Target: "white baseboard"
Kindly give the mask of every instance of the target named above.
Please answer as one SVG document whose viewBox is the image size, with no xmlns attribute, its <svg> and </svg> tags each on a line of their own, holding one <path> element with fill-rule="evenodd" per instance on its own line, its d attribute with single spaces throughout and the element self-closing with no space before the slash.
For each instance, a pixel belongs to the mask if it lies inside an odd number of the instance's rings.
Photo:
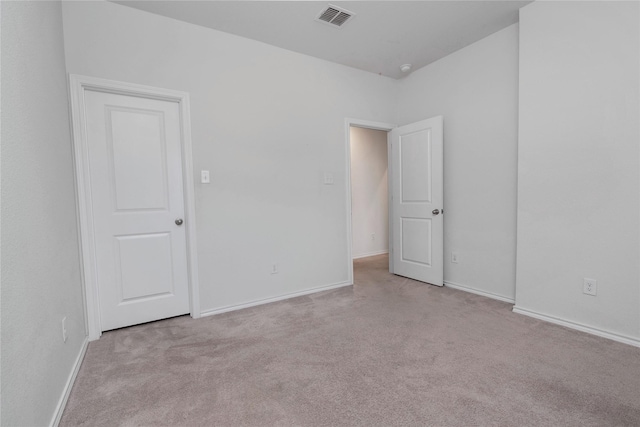
<svg viewBox="0 0 640 427">
<path fill-rule="evenodd" d="M 512 298 L 505 297 L 500 295 L 485 291 L 481 290 L 468 286 L 453 282 L 448 281 L 444 281 L 444 285 L 451 288 L 467 292 L 486 297 L 509 303 L 514 304 L 515 300 Z"/>
<path fill-rule="evenodd" d="M 324 291 L 352 285 L 352 283 L 348 281 L 342 282 L 301 291 L 285 294 L 278 296 L 262 299 L 240 304 L 232 305 L 214 309 L 204 310 L 201 313 L 201 317 L 209 316 L 256 306 L 284 300 L 297 297 Z"/>
<path fill-rule="evenodd" d="M 353 256 L 352 259 L 357 259 L 369 257 L 378 255 L 387 254 L 390 252 L 387 250 L 383 250 L 381 251 L 376 251 L 368 253 L 357 255 Z"/>
<path fill-rule="evenodd" d="M 602 330 L 582 324 L 562 319 L 530 310 L 515 306 L 513 312 L 569 328 L 577 330 L 601 337 L 633 346 L 640 347 L 640 340 L 635 338 L 610 332 Z"/>
<path fill-rule="evenodd" d="M 79 353 L 74 363 L 73 368 L 68 378 L 58 403 L 53 417 L 49 426 L 57 427 L 60 422 L 70 394 L 86 352 L 89 340 L 87 336 L 83 342 Z"/>
</svg>

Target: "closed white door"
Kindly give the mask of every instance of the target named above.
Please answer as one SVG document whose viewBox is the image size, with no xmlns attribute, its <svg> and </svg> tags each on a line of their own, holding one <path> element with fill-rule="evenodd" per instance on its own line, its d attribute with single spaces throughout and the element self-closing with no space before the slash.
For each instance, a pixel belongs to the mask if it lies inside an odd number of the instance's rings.
<svg viewBox="0 0 640 427">
<path fill-rule="evenodd" d="M 439 286 L 443 284 L 443 119 L 439 115 L 433 118 L 393 129 L 389 134 L 392 154 L 392 189 L 393 273 Z"/>
<path fill-rule="evenodd" d="M 181 123 L 179 103 L 87 90 L 85 94 L 87 144 L 89 164 L 92 213 L 96 258 L 99 308 L 102 330 L 113 329 L 189 313 L 189 298 L 185 228 L 183 224 L 184 212 L 181 139 Z"/>
</svg>

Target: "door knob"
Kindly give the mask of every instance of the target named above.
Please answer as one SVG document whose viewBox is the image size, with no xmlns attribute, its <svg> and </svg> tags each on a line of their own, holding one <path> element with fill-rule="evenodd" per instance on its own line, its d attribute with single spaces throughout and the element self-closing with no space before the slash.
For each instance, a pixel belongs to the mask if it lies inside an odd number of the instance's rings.
<svg viewBox="0 0 640 427">
<path fill-rule="evenodd" d="M 175 220 L 175 224 L 179 226 L 183 224 L 183 219 L 179 218 Z"/>
<path fill-rule="evenodd" d="M 440 212 L 440 210 L 438 209 L 434 209 L 432 212 L 433 215 L 438 215 Z"/>
</svg>

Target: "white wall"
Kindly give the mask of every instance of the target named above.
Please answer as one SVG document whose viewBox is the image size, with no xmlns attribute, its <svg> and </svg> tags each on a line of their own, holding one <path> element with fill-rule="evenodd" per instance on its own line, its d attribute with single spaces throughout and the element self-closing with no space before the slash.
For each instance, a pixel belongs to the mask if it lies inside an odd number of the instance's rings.
<svg viewBox="0 0 640 427">
<path fill-rule="evenodd" d="M 639 155 L 639 78 L 640 74 L 639 11 L 638 2 L 535 2 L 520 11 L 520 118 L 518 192 L 518 243 L 516 308 L 633 338 L 640 339 L 639 220 L 640 216 Z M 583 295 L 583 277 L 598 279 L 597 297 Z"/>
<path fill-rule="evenodd" d="M 389 246 L 388 235 L 389 231 L 388 206 L 388 189 L 387 172 L 388 166 L 387 131 L 382 131 L 351 126 L 350 131 L 351 157 L 352 232 L 353 236 L 352 256 L 356 258 L 388 253 Z"/>
<path fill-rule="evenodd" d="M 346 171 L 344 121 L 346 117 L 375 121 L 388 121 L 392 116 L 396 81 L 295 53 L 247 39 L 106 2 L 64 2 L 63 7 L 65 43 L 68 72 L 190 92 L 195 173 L 197 182 L 200 169 L 210 169 L 212 184 L 196 184 L 196 201 L 201 308 L 205 311 L 348 281 L 349 268 L 346 250 Z M 334 173 L 335 185 L 322 185 L 324 172 Z M 270 274 L 274 262 L 278 264 L 279 274 Z"/>
<path fill-rule="evenodd" d="M 76 220 L 76 209 L 63 44 L 61 7 L 59 2 L 1 2 L 2 75 L 1 218 L 2 283 L 1 294 L 1 369 L 2 385 L 1 424 L 6 426 L 47 425 L 52 421 L 60 398 L 85 338 L 85 331 Z M 61 320 L 67 316 L 68 341 L 63 344 Z"/>
<path fill-rule="evenodd" d="M 444 115 L 444 170 L 445 282 L 475 289 L 484 293 L 509 299 L 514 299 L 515 283 L 517 141 L 518 81 L 518 25 L 512 25 L 411 74 L 401 82 L 396 123 L 402 125 L 439 115 Z M 450 251 L 458 251 L 460 261 L 457 265 L 450 262 Z"/>
</svg>

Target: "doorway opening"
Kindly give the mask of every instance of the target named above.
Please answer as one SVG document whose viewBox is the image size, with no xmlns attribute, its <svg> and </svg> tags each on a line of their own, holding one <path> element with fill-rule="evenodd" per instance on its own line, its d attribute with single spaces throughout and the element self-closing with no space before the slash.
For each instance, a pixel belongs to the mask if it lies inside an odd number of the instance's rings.
<svg viewBox="0 0 640 427">
<path fill-rule="evenodd" d="M 386 248 L 389 255 L 389 272 L 437 286 L 444 286 L 444 236 L 443 207 L 444 193 L 443 178 L 443 116 L 438 116 L 398 127 L 391 125 L 346 119 L 347 197 L 347 228 L 349 279 L 353 284 L 353 258 L 381 253 L 385 248 L 374 244 L 378 235 L 372 223 L 386 213 L 388 228 L 386 239 Z M 374 141 L 386 139 L 381 135 L 367 130 L 383 131 L 386 136 L 387 160 L 387 212 L 380 201 L 380 188 L 371 183 L 363 185 L 360 180 L 363 175 L 380 183 L 380 171 L 384 172 L 384 161 L 379 159 L 370 161 L 362 160 L 372 156 Z M 361 187 L 368 188 L 364 196 L 358 194 Z M 359 151 L 369 155 L 360 156 Z"/>
<path fill-rule="evenodd" d="M 389 253 L 388 200 L 388 165 L 387 132 L 380 130 L 351 126 L 350 130 L 351 150 L 351 187 L 352 223 L 352 258 L 356 259 Z"/>
<path fill-rule="evenodd" d="M 349 180 L 347 188 L 349 259 L 349 279 L 353 284 L 353 260 L 373 256 L 386 254 L 390 253 L 390 201 L 389 160 L 390 150 L 388 140 L 388 132 L 395 126 L 388 124 L 351 120 L 347 120 L 347 168 Z"/>
</svg>

